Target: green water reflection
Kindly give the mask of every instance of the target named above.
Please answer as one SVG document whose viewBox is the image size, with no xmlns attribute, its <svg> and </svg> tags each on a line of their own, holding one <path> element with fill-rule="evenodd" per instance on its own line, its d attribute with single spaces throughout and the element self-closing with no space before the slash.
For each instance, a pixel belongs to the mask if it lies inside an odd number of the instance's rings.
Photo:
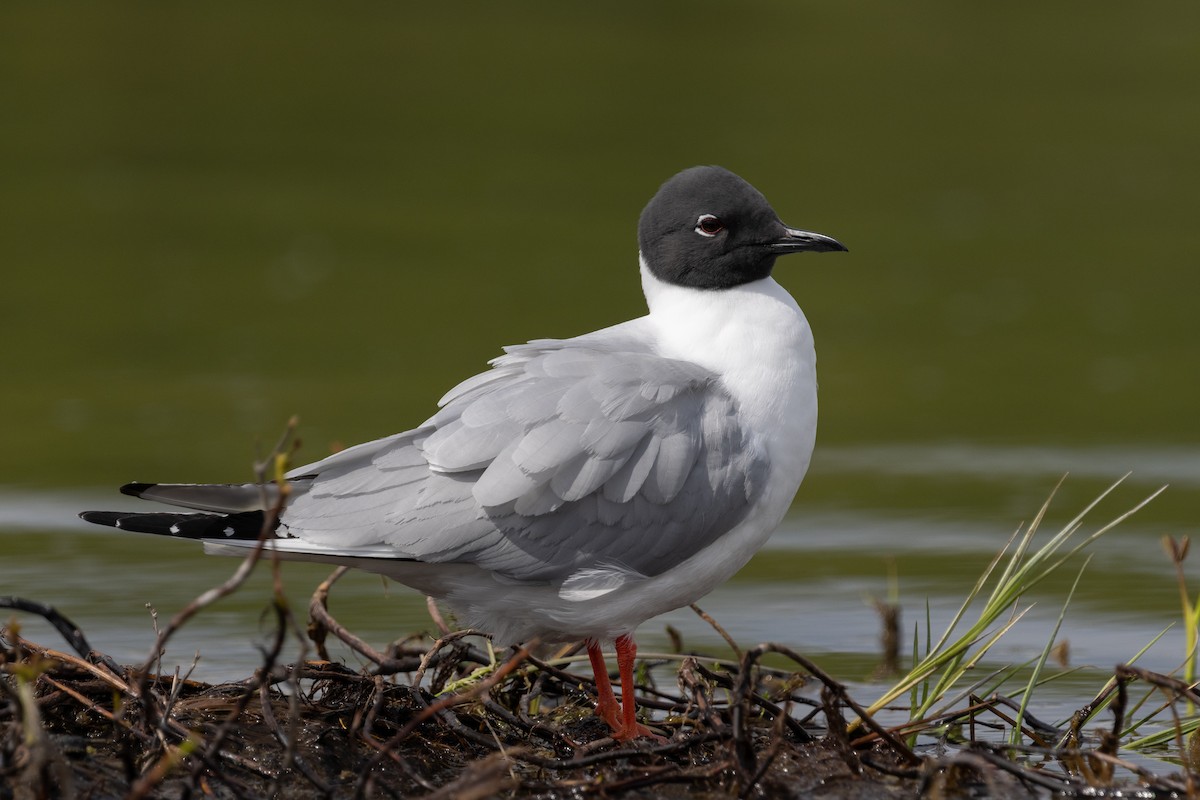
<svg viewBox="0 0 1200 800">
<path fill-rule="evenodd" d="M 849 257 L 797 259 L 780 272 L 814 322 L 821 359 L 822 442 L 1197 443 L 1197 371 L 1195 187 L 1200 181 L 1195 94 L 1197 6 L 1173 3 L 1146 13 L 1115 4 L 1014 9 L 939 3 L 901 11 L 883 2 L 821 7 L 762 1 L 730 9 L 672 2 L 587 8 L 549 4 L 448 8 L 371 5 L 351 14 L 315 4 L 255 6 L 12 7 L 4 11 L 9 38 L 0 55 L 7 107 L 0 133 L 5 276 L 0 410 L 6 452 L 0 484 L 31 486 L 109 485 L 133 478 L 221 480 L 246 476 L 255 438 L 272 439 L 292 413 L 302 417 L 307 458 L 420 422 L 446 387 L 480 368 L 504 343 L 579 333 L 641 313 L 633 249 L 635 216 L 659 182 L 684 165 L 720 161 L 759 184 L 786 220 L 839 236 L 852 247 Z"/>
</svg>

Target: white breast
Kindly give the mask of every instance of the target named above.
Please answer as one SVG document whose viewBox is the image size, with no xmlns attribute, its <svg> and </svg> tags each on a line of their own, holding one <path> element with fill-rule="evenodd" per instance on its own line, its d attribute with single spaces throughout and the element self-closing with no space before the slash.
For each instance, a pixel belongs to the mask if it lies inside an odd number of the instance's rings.
<svg viewBox="0 0 1200 800">
<path fill-rule="evenodd" d="M 727 290 L 701 290 L 667 284 L 650 274 L 642 263 L 642 281 L 650 312 L 647 319 L 662 355 L 694 362 L 716 373 L 737 403 L 746 427 L 766 449 L 771 459 L 771 494 L 787 494 L 768 500 L 784 504 L 779 513 L 785 512 L 808 467 L 815 439 L 817 412 L 815 354 L 810 326 L 793 297 L 771 277 Z"/>
</svg>

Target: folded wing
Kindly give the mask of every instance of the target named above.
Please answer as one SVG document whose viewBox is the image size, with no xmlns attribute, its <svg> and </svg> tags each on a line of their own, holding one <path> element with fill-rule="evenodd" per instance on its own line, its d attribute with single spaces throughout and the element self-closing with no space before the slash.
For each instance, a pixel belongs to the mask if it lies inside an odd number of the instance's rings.
<svg viewBox="0 0 1200 800">
<path fill-rule="evenodd" d="M 380 544 L 392 545 L 398 556 L 434 562 L 469 562 L 513 580 L 558 581 L 583 574 L 656 575 L 689 558 L 738 523 L 759 493 L 767 466 L 766 453 L 739 426 L 735 403 L 713 374 L 696 365 L 657 356 L 633 339 L 584 337 L 571 340 L 545 340 L 508 348 L 489 371 L 463 382 L 443 398 L 440 411 L 419 429 L 348 450 L 290 473 L 298 488 L 282 519 L 290 536 L 348 550 Z"/>
</svg>

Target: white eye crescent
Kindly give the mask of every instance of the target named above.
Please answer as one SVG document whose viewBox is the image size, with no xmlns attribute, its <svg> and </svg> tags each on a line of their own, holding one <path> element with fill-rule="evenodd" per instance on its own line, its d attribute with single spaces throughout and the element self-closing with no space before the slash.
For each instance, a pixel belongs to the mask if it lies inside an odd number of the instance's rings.
<svg viewBox="0 0 1200 800">
<path fill-rule="evenodd" d="M 711 214 L 704 214 L 699 217 L 694 231 L 704 237 L 710 238 L 714 237 L 722 231 L 725 227 L 719 218 Z"/>
</svg>

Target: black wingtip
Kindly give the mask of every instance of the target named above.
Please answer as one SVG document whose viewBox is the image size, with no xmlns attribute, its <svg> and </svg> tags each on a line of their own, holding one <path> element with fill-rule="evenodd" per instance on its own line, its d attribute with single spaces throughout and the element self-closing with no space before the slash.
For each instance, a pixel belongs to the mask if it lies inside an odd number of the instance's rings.
<svg viewBox="0 0 1200 800">
<path fill-rule="evenodd" d="M 119 487 L 122 494 L 140 498 L 145 491 L 157 485 L 152 483 L 131 482 Z"/>
<path fill-rule="evenodd" d="M 112 527 L 119 527 L 119 520 L 122 515 L 122 512 L 100 511 L 83 511 L 78 514 L 79 518 L 87 522 Z"/>
<path fill-rule="evenodd" d="M 221 539 L 257 539 L 262 530 L 264 514 L 260 511 L 231 514 L 152 512 L 86 511 L 78 515 L 86 521 L 127 531 L 192 539 L 216 538 Z"/>
</svg>

